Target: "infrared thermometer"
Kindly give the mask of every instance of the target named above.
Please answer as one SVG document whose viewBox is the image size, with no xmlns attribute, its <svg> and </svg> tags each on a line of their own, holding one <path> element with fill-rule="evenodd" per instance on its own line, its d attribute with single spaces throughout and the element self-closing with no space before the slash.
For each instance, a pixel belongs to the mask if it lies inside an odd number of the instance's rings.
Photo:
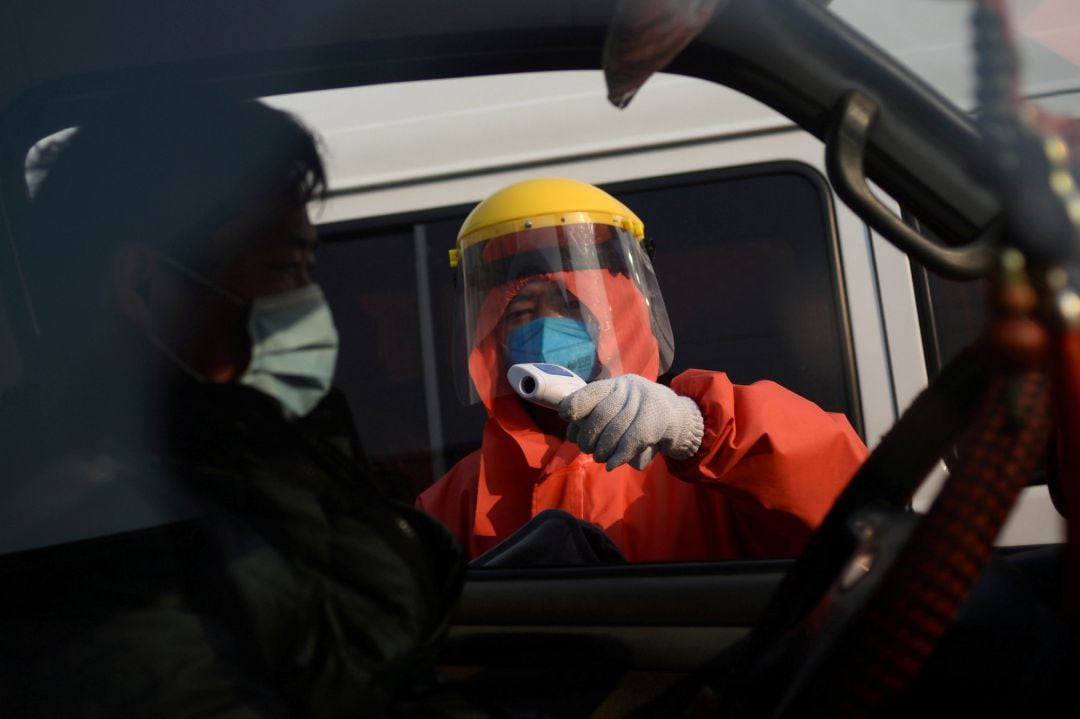
<svg viewBox="0 0 1080 719">
<path fill-rule="evenodd" d="M 586 382 L 568 368 L 548 363 L 522 363 L 511 366 L 507 373 L 507 378 L 511 386 L 518 395 L 524 399 L 542 406 L 554 409 L 558 409 L 560 403 L 565 396 L 585 386 Z"/>
</svg>

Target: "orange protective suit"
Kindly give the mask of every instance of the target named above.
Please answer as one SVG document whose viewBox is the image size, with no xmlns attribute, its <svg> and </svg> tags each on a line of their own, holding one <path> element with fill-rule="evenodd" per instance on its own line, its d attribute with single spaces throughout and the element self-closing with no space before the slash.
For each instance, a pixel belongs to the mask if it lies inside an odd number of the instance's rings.
<svg viewBox="0 0 1080 719">
<path fill-rule="evenodd" d="M 671 389 L 696 401 L 704 417 L 704 438 L 696 455 L 679 463 L 659 455 L 644 471 L 623 465 L 610 472 L 570 441 L 541 432 L 518 397 L 508 392 L 496 327 L 508 303 L 524 283 L 533 276 L 492 289 L 480 311 L 469 367 L 475 386 L 489 412 L 481 446 L 419 497 L 416 504 L 448 525 L 474 558 L 497 544 L 542 510 L 556 507 L 600 526 L 631 561 L 695 560 L 779 557 L 798 554 L 837 496 L 865 458 L 867 450 L 843 415 L 830 413 L 774 383 L 765 381 L 746 386 L 733 385 L 724 373 L 690 369 L 673 379 Z M 573 292 L 599 321 L 598 360 L 614 375 L 632 372 L 655 381 L 657 374 L 657 344 L 649 329 L 649 312 L 636 285 L 625 275 L 597 269 L 543 275 Z M 603 284 L 605 306 L 590 304 L 588 285 Z"/>
</svg>

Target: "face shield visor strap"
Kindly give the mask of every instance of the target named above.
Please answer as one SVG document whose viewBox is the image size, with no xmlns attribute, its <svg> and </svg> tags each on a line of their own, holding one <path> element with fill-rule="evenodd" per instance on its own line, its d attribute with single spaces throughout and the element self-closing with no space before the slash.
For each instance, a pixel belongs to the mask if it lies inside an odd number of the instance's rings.
<svg viewBox="0 0 1080 719">
<path fill-rule="evenodd" d="M 632 269 L 628 265 L 625 250 L 616 242 L 609 241 L 597 245 L 549 247 L 532 250 L 489 262 L 475 262 L 467 265 L 471 270 L 467 283 L 482 295 L 496 287 L 523 278 L 557 272 L 602 269 L 629 275 Z"/>
</svg>

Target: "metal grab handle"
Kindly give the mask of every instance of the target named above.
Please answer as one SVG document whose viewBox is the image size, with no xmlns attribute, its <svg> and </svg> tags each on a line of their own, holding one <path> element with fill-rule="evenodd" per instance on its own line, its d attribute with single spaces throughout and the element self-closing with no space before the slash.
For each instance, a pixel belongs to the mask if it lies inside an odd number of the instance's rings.
<svg viewBox="0 0 1080 719">
<path fill-rule="evenodd" d="M 864 160 L 868 134 L 878 112 L 878 106 L 871 99 L 853 90 L 841 99 L 840 109 L 826 139 L 826 166 L 829 177 L 839 196 L 876 231 L 896 246 L 939 274 L 956 279 L 971 279 L 987 275 L 994 264 L 993 238 L 988 233 L 962 248 L 952 248 L 936 244 L 907 225 L 877 198 L 870 189 L 865 176 Z"/>
</svg>

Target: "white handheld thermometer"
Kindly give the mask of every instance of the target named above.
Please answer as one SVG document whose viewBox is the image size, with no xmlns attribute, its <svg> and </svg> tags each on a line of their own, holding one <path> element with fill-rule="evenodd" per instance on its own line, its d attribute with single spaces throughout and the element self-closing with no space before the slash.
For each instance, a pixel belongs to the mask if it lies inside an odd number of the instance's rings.
<svg viewBox="0 0 1080 719">
<path fill-rule="evenodd" d="M 562 366 L 548 363 L 522 363 L 511 366 L 507 373 L 507 378 L 511 386 L 518 395 L 524 399 L 556 410 L 563 398 L 586 384 L 578 375 Z"/>
</svg>

